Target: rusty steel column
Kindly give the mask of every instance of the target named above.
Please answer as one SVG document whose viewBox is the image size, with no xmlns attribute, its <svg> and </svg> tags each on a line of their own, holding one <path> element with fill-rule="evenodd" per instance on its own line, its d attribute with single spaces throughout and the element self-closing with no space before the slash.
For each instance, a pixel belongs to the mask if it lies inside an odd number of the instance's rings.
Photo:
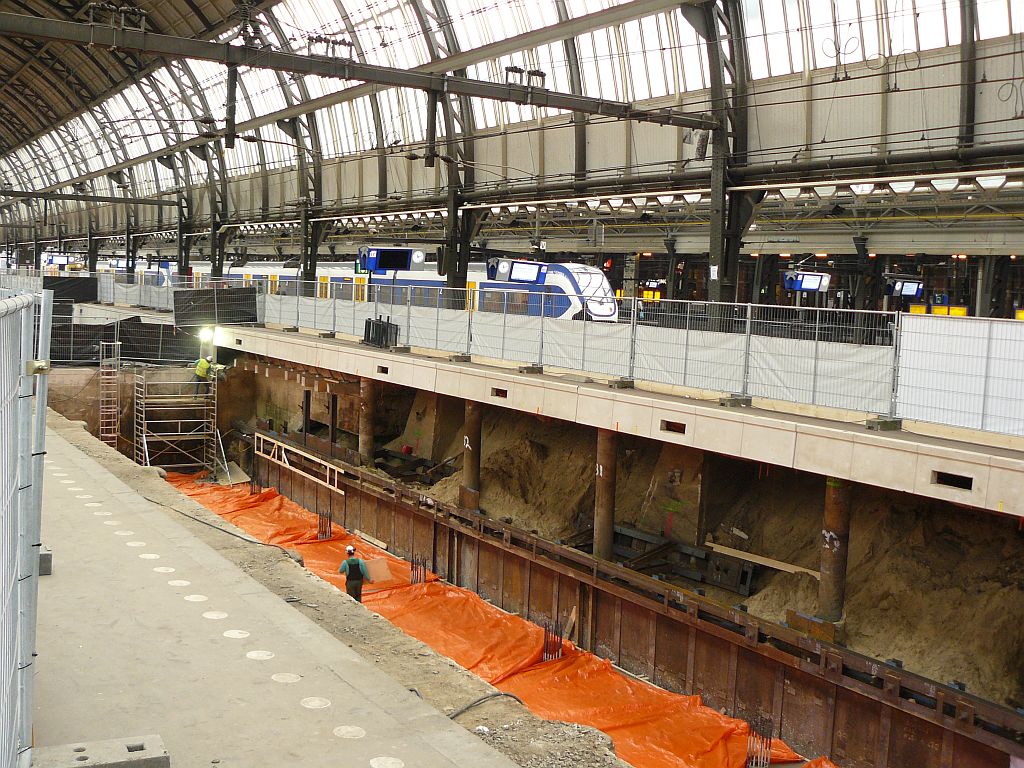
<svg viewBox="0 0 1024 768">
<path fill-rule="evenodd" d="M 612 560 L 615 516 L 616 473 L 617 465 L 617 432 L 598 428 L 597 441 L 596 482 L 593 545 L 593 556 L 606 560 Z"/>
<path fill-rule="evenodd" d="M 839 622 L 843 616 L 845 599 L 851 508 L 852 485 L 849 480 L 827 477 L 820 563 L 820 577 L 818 598 L 820 619 L 831 622 Z"/>
<path fill-rule="evenodd" d="M 483 404 L 472 400 L 465 400 L 462 483 L 460 490 L 460 506 L 467 509 L 479 509 L 480 491 L 481 448 L 482 442 L 481 433 Z"/>
<path fill-rule="evenodd" d="M 358 447 L 359 454 L 364 464 L 373 465 L 375 451 L 374 428 L 376 409 L 377 381 L 362 376 L 360 380 L 360 401 Z"/>
</svg>

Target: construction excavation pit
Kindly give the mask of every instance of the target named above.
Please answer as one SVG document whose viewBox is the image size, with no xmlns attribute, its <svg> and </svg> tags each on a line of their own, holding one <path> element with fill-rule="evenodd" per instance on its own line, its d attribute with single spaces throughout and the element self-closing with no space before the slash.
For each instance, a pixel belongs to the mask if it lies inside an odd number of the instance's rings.
<svg viewBox="0 0 1024 768">
<path fill-rule="evenodd" d="M 289 605 L 516 765 L 729 768 L 748 766 L 1020 768 L 1024 737 L 1024 530 L 1017 516 L 868 481 L 864 472 L 829 475 L 807 470 L 769 448 L 713 450 L 709 440 L 682 440 L 695 423 L 682 415 L 659 420 L 665 440 L 631 427 L 620 402 L 664 404 L 666 395 L 558 375 L 398 353 L 366 352 L 348 342 L 309 340 L 344 352 L 339 368 L 251 350 L 273 350 L 296 334 L 241 328 L 216 344 L 198 339 L 183 360 L 125 360 L 115 343 L 104 343 L 93 365 L 66 365 L 50 373 L 51 408 L 51 427 Z M 544 408 L 510 407 L 508 394 L 526 383 L 545 388 Z M 712 402 L 702 406 L 723 431 L 735 423 L 737 408 Z M 360 606 L 345 595 L 358 561 L 366 566 Z M 571 413 L 556 399 L 564 392 L 593 397 Z M 818 451 L 843 451 L 842 429 Z M 440 387 L 440 366 L 462 382 Z M 759 424 L 791 418 L 760 410 Z M 210 350 L 210 376 L 194 375 Z"/>
</svg>

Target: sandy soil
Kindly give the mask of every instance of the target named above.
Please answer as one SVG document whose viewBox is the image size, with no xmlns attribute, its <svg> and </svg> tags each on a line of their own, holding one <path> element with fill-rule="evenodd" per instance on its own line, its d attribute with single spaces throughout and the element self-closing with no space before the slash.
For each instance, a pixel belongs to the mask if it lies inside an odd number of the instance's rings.
<svg viewBox="0 0 1024 768">
<path fill-rule="evenodd" d="M 963 681 L 969 692 L 1016 707 L 1024 706 L 1024 538 L 1015 519 L 864 486 L 854 488 L 847 590 L 846 644 L 854 650 L 881 659 L 900 658 L 906 669 L 942 682 Z M 715 537 L 731 545 L 817 570 L 824 480 L 777 471 L 742 498 Z M 788 607 L 810 614 L 817 609 L 817 583 L 812 577 L 761 571 L 757 593 L 745 601 L 753 614 L 781 622 Z M 748 543 L 726 533 L 734 526 L 751 536 Z"/>
<path fill-rule="evenodd" d="M 51 412 L 48 424 L 74 445 L 159 506 L 183 526 L 251 576 L 367 659 L 379 664 L 390 675 L 439 710 L 449 714 L 496 689 L 398 629 L 291 561 L 277 549 L 248 543 L 210 527 L 237 530 L 160 479 L 155 469 L 142 468 L 92 437 L 79 425 Z M 457 721 L 524 768 L 629 768 L 614 753 L 609 737 L 598 731 L 576 725 L 542 720 L 511 699 L 499 698 L 479 705 L 459 717 Z M 181 511 L 207 521 L 205 526 L 177 512 Z"/>
<path fill-rule="evenodd" d="M 1016 707 L 1024 706 L 1024 536 L 1011 518 L 864 486 L 855 488 L 847 598 L 846 643 L 853 650 L 884 660 L 901 659 L 905 668 L 941 682 L 963 681 L 974 694 Z M 593 512 L 594 431 L 508 412 L 488 411 L 484 426 L 481 505 L 486 513 L 555 540 L 590 524 Z M 825 478 L 773 468 L 767 478 L 759 481 L 735 503 L 714 537 L 721 543 L 816 570 Z M 662 533 L 666 517 L 655 510 L 640 513 L 657 461 L 657 443 L 621 438 L 616 518 L 620 522 L 631 522 L 654 533 Z M 708 596 L 729 605 L 745 603 L 753 614 L 774 621 L 784 621 L 787 607 L 809 614 L 816 612 L 817 582 L 811 578 L 762 569 L 758 572 L 755 595 L 747 598 L 705 585 Z M 428 493 L 446 501 L 456 501 L 460 479 L 458 473 L 434 486 Z M 731 534 L 733 527 L 745 533 L 748 539 Z"/>
</svg>

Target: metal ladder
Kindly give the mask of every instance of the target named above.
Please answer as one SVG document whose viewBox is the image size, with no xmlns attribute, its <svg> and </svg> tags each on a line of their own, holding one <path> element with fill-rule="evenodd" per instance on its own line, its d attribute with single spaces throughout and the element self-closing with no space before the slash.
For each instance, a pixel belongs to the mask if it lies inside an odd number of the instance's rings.
<svg viewBox="0 0 1024 768">
<path fill-rule="evenodd" d="M 100 365 L 98 373 L 99 379 L 99 436 L 102 441 L 116 449 L 118 441 L 120 422 L 120 342 L 104 342 L 101 345 Z"/>
</svg>

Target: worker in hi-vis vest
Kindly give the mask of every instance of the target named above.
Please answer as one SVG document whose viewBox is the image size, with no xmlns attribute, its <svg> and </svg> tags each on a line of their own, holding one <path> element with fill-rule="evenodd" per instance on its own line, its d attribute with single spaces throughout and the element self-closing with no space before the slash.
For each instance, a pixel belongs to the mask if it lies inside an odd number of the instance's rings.
<svg viewBox="0 0 1024 768">
<path fill-rule="evenodd" d="M 195 383 L 194 397 L 198 397 L 200 392 L 200 387 L 208 387 L 209 380 L 213 366 L 213 356 L 209 355 L 204 358 L 202 357 L 193 364 L 194 376 L 193 380 Z"/>
<path fill-rule="evenodd" d="M 362 588 L 364 580 L 372 583 L 367 567 L 363 559 L 355 556 L 355 546 L 349 545 L 346 548 L 346 558 L 339 568 L 339 573 L 346 575 L 346 591 L 356 602 L 361 602 Z"/>
</svg>

